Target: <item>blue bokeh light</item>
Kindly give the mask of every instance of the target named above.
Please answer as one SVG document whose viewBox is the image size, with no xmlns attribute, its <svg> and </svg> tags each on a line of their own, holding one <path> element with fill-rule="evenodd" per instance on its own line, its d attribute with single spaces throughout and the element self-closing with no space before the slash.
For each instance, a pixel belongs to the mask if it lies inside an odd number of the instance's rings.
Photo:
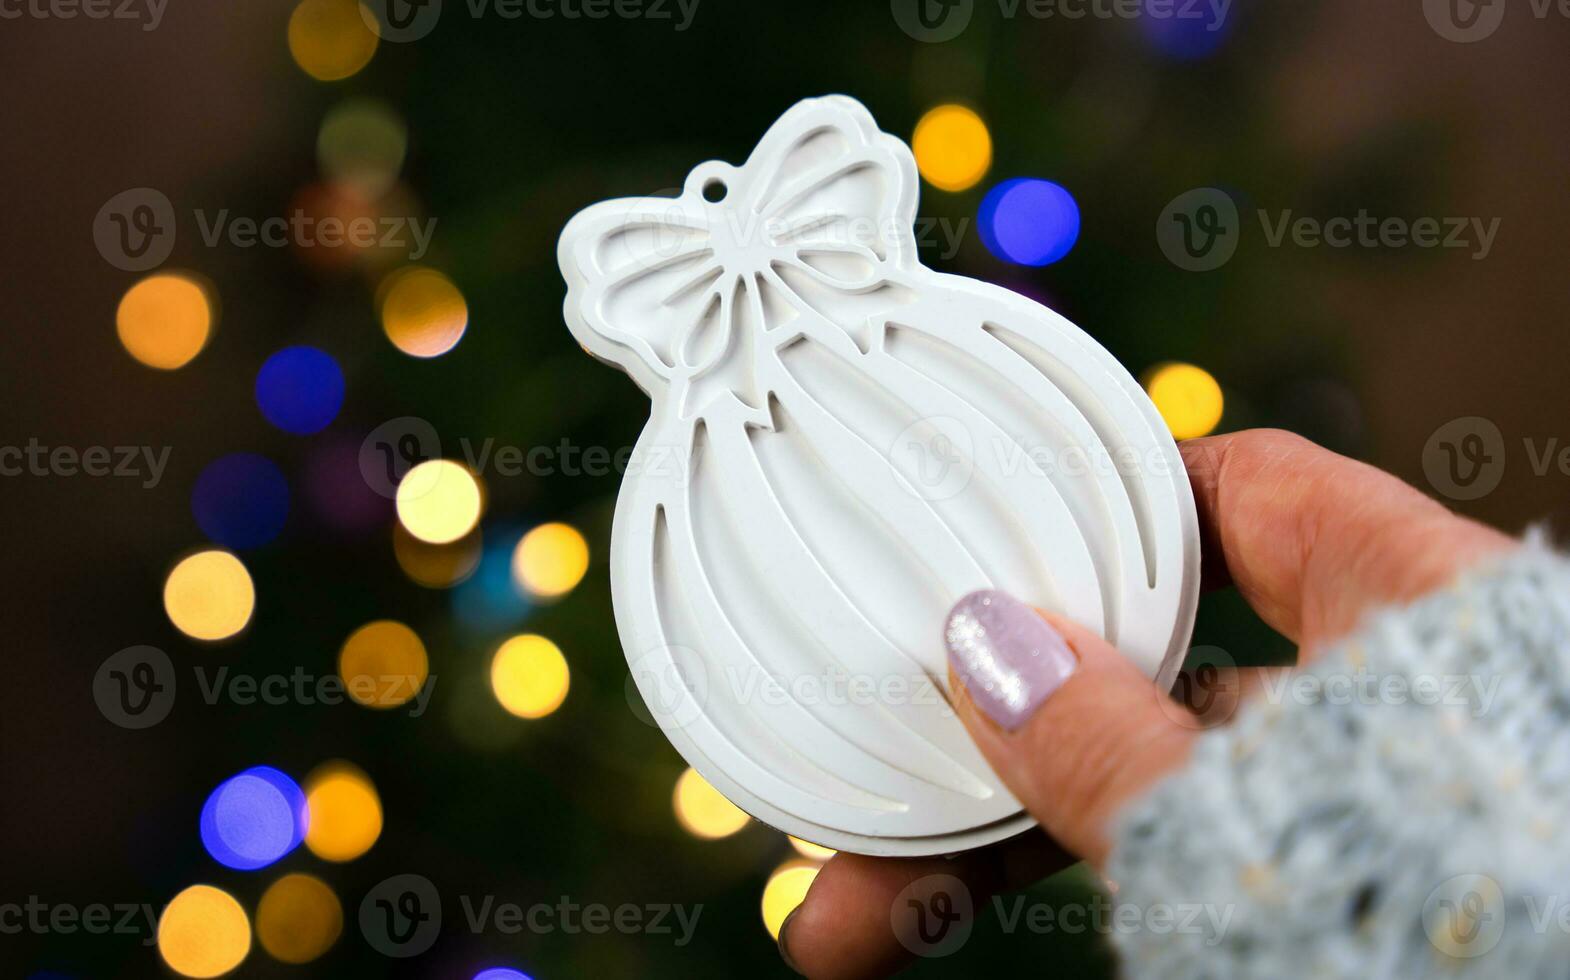
<svg viewBox="0 0 1570 980">
<path fill-rule="evenodd" d="M 1146 0 L 1147 8 L 1140 25 L 1146 41 L 1160 53 L 1179 61 L 1197 61 L 1211 56 L 1225 43 L 1232 30 L 1232 18 L 1236 16 L 1236 10 L 1229 7 L 1224 15 L 1212 7 L 1195 6 L 1185 10 L 1182 4 L 1164 4 L 1165 13 L 1159 15 L 1151 12 L 1150 0 Z"/>
<path fill-rule="evenodd" d="M 295 346 L 282 349 L 268 359 L 258 373 L 255 386 L 255 397 L 262 414 L 275 426 L 292 434 L 309 435 L 321 431 L 336 418 L 344 402 L 345 380 L 337 362 L 327 353 L 309 346 Z"/>
<path fill-rule="evenodd" d="M 1013 178 L 992 188 L 982 201 L 978 214 L 978 226 L 984 245 L 998 258 L 1025 266 L 1045 266 L 1060 260 L 1074 247 L 1080 233 L 1080 211 L 1072 195 L 1057 183 L 1034 178 Z"/>
<path fill-rule="evenodd" d="M 492 632 L 511 628 L 525 621 L 533 606 L 515 582 L 512 572 L 512 556 L 524 532 L 519 527 L 485 528 L 484 545 L 479 564 L 473 575 L 452 591 L 452 607 L 454 615 L 461 625 L 475 632 Z"/>
<path fill-rule="evenodd" d="M 475 975 L 473 980 L 532 980 L 529 976 L 517 970 L 508 968 L 493 968 L 483 970 Z"/>
<path fill-rule="evenodd" d="M 235 453 L 223 456 L 208 464 L 199 475 L 192 493 L 192 510 L 198 526 L 215 543 L 234 549 L 256 548 L 271 542 L 281 533 L 289 512 L 289 490 L 287 481 L 278 467 L 265 457 L 251 453 Z"/>
<path fill-rule="evenodd" d="M 294 850 L 303 841 L 308 817 L 306 798 L 298 784 L 284 773 L 272 767 L 258 766 L 243 771 L 220 784 L 208 798 L 202 809 L 199 824 L 202 843 L 211 856 L 226 867 L 238 870 L 255 870 L 274 863 Z"/>
</svg>

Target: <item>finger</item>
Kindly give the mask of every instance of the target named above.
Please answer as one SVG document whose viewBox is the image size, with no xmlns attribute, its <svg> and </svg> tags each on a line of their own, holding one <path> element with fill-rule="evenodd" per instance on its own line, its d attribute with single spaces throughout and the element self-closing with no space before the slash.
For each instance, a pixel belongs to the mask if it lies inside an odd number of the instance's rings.
<svg viewBox="0 0 1570 980">
<path fill-rule="evenodd" d="M 1026 886 L 1069 865 L 1073 859 L 1038 830 L 993 846 L 947 858 L 894 859 L 839 853 L 821 869 L 802 904 L 788 917 L 779 934 L 780 950 L 789 965 L 810 978 L 857 978 L 889 976 L 912 959 L 911 938 L 897 929 L 903 909 L 898 900 L 924 881 L 952 875 L 973 900 L 963 906 L 974 910 L 993 894 Z"/>
<path fill-rule="evenodd" d="M 1180 446 L 1197 499 L 1208 582 L 1230 580 L 1269 625 L 1306 648 L 1350 631 L 1369 607 L 1412 599 L 1445 584 L 1463 567 L 1514 543 L 1502 533 L 1454 514 L 1435 501 L 1387 473 L 1323 449 L 1297 435 L 1268 429 L 1187 441 Z"/>
<path fill-rule="evenodd" d="M 966 597 L 952 610 L 945 633 L 956 694 L 955 709 L 999 777 L 1056 841 L 1073 853 L 1100 864 L 1108 851 L 1107 823 L 1119 807 L 1185 760 L 1202 725 L 1193 722 L 1184 708 L 1161 692 L 1125 658 L 1097 635 L 1057 617 L 1048 617 L 1002 592 L 979 592 Z"/>
</svg>

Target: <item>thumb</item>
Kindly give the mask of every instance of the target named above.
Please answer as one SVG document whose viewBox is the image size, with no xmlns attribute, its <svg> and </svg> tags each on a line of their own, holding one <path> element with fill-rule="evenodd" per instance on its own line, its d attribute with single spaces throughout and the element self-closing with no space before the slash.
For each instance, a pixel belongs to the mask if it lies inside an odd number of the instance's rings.
<svg viewBox="0 0 1570 980">
<path fill-rule="evenodd" d="M 1099 866 L 1109 851 L 1108 825 L 1121 806 L 1185 761 L 1201 725 L 1099 636 L 1058 617 L 1045 615 L 1003 592 L 987 591 L 967 595 L 951 611 L 945 630 L 957 712 L 997 775 L 1061 846 Z"/>
</svg>

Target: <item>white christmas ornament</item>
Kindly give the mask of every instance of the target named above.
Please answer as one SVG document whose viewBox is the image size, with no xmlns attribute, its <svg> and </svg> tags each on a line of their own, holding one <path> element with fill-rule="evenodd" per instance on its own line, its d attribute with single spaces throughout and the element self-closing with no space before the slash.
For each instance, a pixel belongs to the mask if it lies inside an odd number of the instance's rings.
<svg viewBox="0 0 1570 980">
<path fill-rule="evenodd" d="M 640 692 L 657 722 L 687 761 L 725 796 L 762 821 L 799 838 L 858 853 L 898 856 L 949 853 L 1001 840 L 1033 824 L 991 771 L 950 708 L 942 625 L 951 604 L 972 590 L 998 588 L 1099 631 L 1164 687 L 1175 676 L 1188 643 L 1197 597 L 1199 551 L 1193 497 L 1173 440 L 1141 388 L 1099 344 L 1049 308 L 996 286 L 921 266 L 912 232 L 919 183 L 912 153 L 852 98 L 832 96 L 797 103 L 768 132 L 743 166 L 707 161 L 692 171 L 679 197 L 608 200 L 576 214 L 559 239 L 567 325 L 588 352 L 625 370 L 650 397 L 653 409 L 626 472 L 615 515 L 610 569 L 618 631 Z"/>
</svg>

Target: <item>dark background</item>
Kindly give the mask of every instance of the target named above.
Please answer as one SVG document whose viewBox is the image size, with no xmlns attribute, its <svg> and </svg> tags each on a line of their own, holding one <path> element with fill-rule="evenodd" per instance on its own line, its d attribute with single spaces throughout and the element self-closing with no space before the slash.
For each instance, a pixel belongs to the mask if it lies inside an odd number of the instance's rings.
<svg viewBox="0 0 1570 980">
<path fill-rule="evenodd" d="M 573 211 L 597 200 L 673 187 L 702 159 L 741 160 L 775 116 L 802 97 L 845 91 L 903 138 L 926 108 L 956 100 L 978 109 L 995 141 L 994 168 L 977 189 L 952 195 L 923 186 L 922 216 L 972 220 L 983 191 L 1010 175 L 1047 176 L 1075 193 L 1085 222 L 1075 251 L 1047 269 L 1013 268 L 990 255 L 973 232 L 940 268 L 1034 290 L 1138 372 L 1167 359 L 1204 365 L 1228 394 L 1222 429 L 1283 425 L 1396 472 L 1432 493 L 1421 463 L 1430 435 L 1457 416 L 1485 416 L 1504 433 L 1507 468 L 1497 491 L 1457 507 L 1512 530 L 1566 515 L 1570 475 L 1534 473 L 1523 441 L 1570 440 L 1565 386 L 1570 137 L 1563 109 L 1570 21 L 1517 5 L 1492 39 L 1464 46 L 1437 36 L 1417 1 L 1236 2 L 1229 37 L 1213 56 L 1189 62 L 1162 55 L 1130 21 L 1006 19 L 986 0 L 959 39 L 926 45 L 900 31 L 886 2 L 802 4 L 702 0 L 690 31 L 662 22 L 473 18 L 453 0 L 433 34 L 413 44 L 383 43 L 367 68 L 343 82 L 315 82 L 292 63 L 284 36 L 291 3 L 171 0 L 161 25 L 30 18 L 0 21 L 0 186 L 4 187 L 0 444 L 172 446 L 161 485 L 77 476 L 0 478 L 0 538 L 6 545 L 0 768 L 0 901 L 163 903 L 194 881 L 222 885 L 249 909 L 280 870 L 309 870 L 332 885 L 345 907 L 345 935 L 310 967 L 283 967 L 255 948 L 239 975 L 470 977 L 479 966 L 512 965 L 536 977 L 785 975 L 757 913 L 763 880 L 790 853 L 781 835 L 757 824 L 717 843 L 692 839 L 672 819 L 669 796 L 681 759 L 628 709 L 604 563 L 617 477 L 489 478 L 487 528 L 567 519 L 588 535 L 595 564 L 565 601 L 533 610 L 522 627 L 554 638 L 573 666 L 573 693 L 551 718 L 529 724 L 467 699 L 501 636 L 455 623 L 449 594 L 411 584 L 393 560 L 389 525 L 350 535 L 319 522 L 298 494 L 280 540 L 244 556 L 259 591 L 257 618 L 235 643 L 199 648 L 170 626 L 158 598 L 169 564 L 203 540 L 190 512 L 190 487 L 205 463 L 227 451 L 263 452 L 294 478 L 316 440 L 359 442 L 375 425 L 404 414 L 429 419 L 450 449 L 461 437 L 510 445 L 630 446 L 647 412 L 641 393 L 578 351 L 561 323 L 555 236 Z M 347 95 L 374 95 L 398 109 L 411 133 L 402 187 L 438 225 L 426 264 L 450 274 L 469 301 L 469 332 L 446 357 L 416 362 L 386 343 L 372 304 L 376 277 L 354 268 L 323 272 L 291 249 L 207 247 L 187 222 L 168 265 L 206 275 L 223 305 L 209 349 L 181 371 L 155 372 L 133 361 L 115 340 L 114 308 L 137 276 L 112 267 L 95 251 L 91 222 L 104 201 L 132 186 L 161 188 L 179 209 L 277 215 L 316 174 L 315 138 L 322 115 Z M 177 661 L 218 658 L 254 672 L 331 671 L 341 639 L 365 621 L 390 615 L 419 630 L 441 683 L 425 718 L 340 706 L 239 707 L 183 701 L 160 727 L 128 733 L 103 719 L 89 694 L 96 667 L 119 648 L 152 643 Z M 361 860 L 326 866 L 302 848 L 271 869 L 240 874 L 214 864 L 195 833 L 201 801 L 223 777 L 264 762 L 299 776 L 326 758 L 349 758 L 374 778 L 387 814 L 382 840 Z M 1256 223 L 1234 260 L 1215 273 L 1184 273 L 1162 257 L 1152 229 L 1167 201 L 1203 185 L 1228 188 L 1243 207 L 1334 215 L 1499 217 L 1499 239 L 1484 262 L 1447 250 L 1265 248 Z M 468 935 L 456 895 L 496 894 L 503 901 L 703 903 L 697 938 L 684 949 L 659 936 Z M 349 382 L 344 412 L 321 437 L 292 437 L 267 425 L 251 397 L 256 368 L 276 348 L 309 342 L 338 357 Z M 403 963 L 372 952 L 353 923 L 361 895 L 387 875 L 425 873 L 448 896 L 448 930 L 431 954 Z M 3 975 L 136 976 L 167 973 L 140 936 L 0 936 Z M 1106 975 L 1112 960 L 1098 936 L 1007 935 L 986 915 L 969 946 L 921 975 L 1049 968 L 1053 975 Z M 1281 660 L 1286 648 L 1225 592 L 1205 599 L 1194 643 L 1222 647 L 1240 662 Z M 1043 901 L 1084 901 L 1091 876 L 1076 871 L 1042 887 Z"/>
</svg>

